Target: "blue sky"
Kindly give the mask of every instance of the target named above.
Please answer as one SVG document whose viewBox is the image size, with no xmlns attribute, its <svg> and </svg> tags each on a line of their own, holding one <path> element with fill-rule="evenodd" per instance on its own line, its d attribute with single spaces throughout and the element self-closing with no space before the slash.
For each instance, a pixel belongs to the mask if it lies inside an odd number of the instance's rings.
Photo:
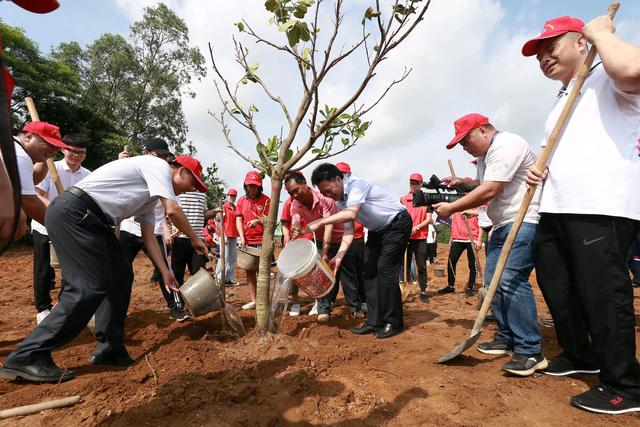
<svg viewBox="0 0 640 427">
<path fill-rule="evenodd" d="M 420 172 L 424 176 L 449 174 L 446 159 L 453 159 L 459 174 L 474 175 L 469 156 L 461 150 L 447 150 L 443 147 L 451 137 L 453 119 L 469 112 L 479 112 L 489 116 L 499 128 L 521 134 L 536 151 L 543 134 L 544 121 L 559 84 L 542 78 L 535 60 L 523 58 L 519 52 L 523 42 L 539 32 L 546 19 L 567 14 L 587 20 L 605 12 L 610 2 L 599 0 L 434 0 L 425 20 L 398 50 L 393 52 L 367 90 L 365 100 L 373 98 L 407 66 L 414 67 L 411 76 L 388 95 L 371 113 L 372 126 L 360 146 L 332 160 L 349 162 L 356 174 L 368 177 L 399 194 L 405 193 L 410 172 Z M 0 15 L 5 22 L 25 29 L 27 36 L 37 41 L 43 53 L 64 40 L 88 44 L 106 32 L 126 35 L 130 24 L 140 17 L 144 6 L 154 4 L 157 0 L 60 0 L 61 8 L 48 15 L 32 15 L 5 1 L 0 1 Z M 238 73 L 232 62 L 231 35 L 234 22 L 243 17 L 265 31 L 275 32 L 265 24 L 264 0 L 166 0 L 167 4 L 189 25 L 191 41 L 206 53 L 206 42 L 212 42 L 223 69 L 233 77 Z M 183 100 L 189 131 L 188 137 L 195 142 L 199 157 L 204 163 L 217 162 L 222 178 L 237 189 L 249 166 L 227 148 L 218 125 L 207 113 L 221 110 L 213 88 L 213 76 L 210 72 L 205 80 L 193 85 L 198 97 Z M 299 98 L 299 85 L 291 85 L 297 78 L 297 68 L 287 67 L 286 59 L 257 45 L 252 52 L 260 63 L 261 76 L 290 104 L 296 105 Z M 245 105 L 255 103 L 261 109 L 257 124 L 266 137 L 275 133 L 284 125 L 281 112 L 268 103 L 255 87 L 246 86 L 242 100 Z M 362 57 L 345 65 L 327 85 L 325 99 L 338 100 L 349 94 L 358 80 L 358 71 L 363 62 Z M 640 0 L 623 2 L 617 18 L 618 33 L 628 39 L 640 44 Z M 358 35 L 361 12 L 370 4 L 370 0 L 347 0 L 345 27 L 347 44 Z M 234 127 L 232 137 L 239 148 L 248 153 L 254 152 L 255 143 L 249 135 Z"/>
</svg>

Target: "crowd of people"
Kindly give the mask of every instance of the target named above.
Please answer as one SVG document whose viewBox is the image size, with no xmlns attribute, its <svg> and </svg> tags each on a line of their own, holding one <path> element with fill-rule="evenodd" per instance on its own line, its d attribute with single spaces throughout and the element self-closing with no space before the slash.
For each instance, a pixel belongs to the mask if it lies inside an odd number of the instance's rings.
<svg viewBox="0 0 640 427">
<path fill-rule="evenodd" d="M 463 292 L 470 297 L 478 293 L 479 251 L 487 252 L 483 285 L 489 284 L 528 188 L 537 188 L 515 238 L 491 306 L 498 333 L 489 341 L 480 343 L 476 350 L 489 355 L 512 355 L 501 369 L 523 378 L 539 371 L 549 376 L 599 375 L 599 382 L 586 392 L 571 397 L 571 404 L 589 411 L 613 414 L 640 410 L 640 365 L 636 357 L 635 317 L 632 286 L 640 284 L 640 86 L 640 49 L 616 36 L 611 19 L 603 15 L 586 25 L 577 18 L 561 17 L 546 22 L 540 35 L 523 45 L 522 55 L 535 56 L 545 77 L 563 84 L 545 126 L 545 146 L 592 43 L 601 57 L 588 74 L 575 109 L 545 170 L 536 168 L 536 155 L 524 137 L 498 128 L 487 116 L 474 112 L 454 120 L 454 135 L 445 148 L 460 147 L 476 159 L 476 179 L 451 176 L 443 180 L 449 187 L 463 189 L 464 197 L 430 206 L 414 206 L 414 196 L 424 181 L 420 172 L 410 173 L 407 194 L 396 195 L 367 179 L 352 173 L 349 163 L 320 163 L 307 177 L 303 171 L 291 170 L 282 182 L 289 196 L 280 210 L 284 246 L 299 238 L 314 240 L 319 253 L 337 275 L 330 293 L 316 300 L 309 314 L 329 323 L 340 288 L 352 317 L 363 321 L 350 332 L 386 339 L 401 333 L 405 327 L 400 282 L 415 274 L 421 304 L 430 304 L 427 265 L 436 261 L 435 216 L 450 219 L 451 231 L 447 286 L 431 294 L 442 296 L 455 292 L 457 262 L 465 250 L 470 273 Z M 9 355 L 0 370 L 0 377 L 45 382 L 73 379 L 75 372 L 57 367 L 50 352 L 73 340 L 94 316 L 96 343 L 90 364 L 124 366 L 133 364 L 124 342 L 125 324 L 133 280 L 133 261 L 142 249 L 157 268 L 152 281 L 157 282 L 172 319 L 180 322 L 192 317 L 178 294 L 187 270 L 193 275 L 224 247 L 225 263 L 218 263 L 216 272 L 221 284 L 238 287 L 236 279 L 238 251 L 261 247 L 271 199 L 263 193 L 263 176 L 256 170 L 246 173 L 241 196 L 231 187 L 221 208 L 207 207 L 201 164 L 194 156 L 172 156 L 165 141 L 156 137 L 146 143 L 144 154 L 132 157 L 126 149 L 113 161 L 92 172 L 82 167 L 87 145 L 81 134 L 62 135 L 56 125 L 36 120 L 27 124 L 14 137 L 22 210 L 31 219 L 35 328 Z M 562 352 L 549 360 L 545 357 L 533 289 L 529 279 L 533 271 L 551 316 Z M 242 306 L 243 311 L 255 309 L 258 267 L 244 269 L 249 298 Z M 53 249 L 61 267 L 62 283 L 54 305 L 51 295 L 56 279 L 51 262 Z M 302 315 L 299 288 L 292 286 L 290 316 Z M 63 155 L 52 176 L 43 163 L 60 149 Z M 9 240 L 13 226 L 2 217 L 0 238 Z M 614 183 L 597 177 L 617 177 Z"/>
</svg>

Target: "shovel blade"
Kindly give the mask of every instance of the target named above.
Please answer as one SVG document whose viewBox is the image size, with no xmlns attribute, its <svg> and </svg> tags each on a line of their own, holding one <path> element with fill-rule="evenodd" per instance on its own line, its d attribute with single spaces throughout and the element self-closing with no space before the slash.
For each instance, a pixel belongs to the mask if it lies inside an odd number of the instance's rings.
<svg viewBox="0 0 640 427">
<path fill-rule="evenodd" d="M 462 342 L 450 352 L 440 358 L 435 362 L 440 364 L 452 360 L 461 354 L 469 348 L 475 343 L 477 342 L 480 336 L 484 329 L 480 329 L 477 333 L 472 335 L 464 341 Z"/>
</svg>

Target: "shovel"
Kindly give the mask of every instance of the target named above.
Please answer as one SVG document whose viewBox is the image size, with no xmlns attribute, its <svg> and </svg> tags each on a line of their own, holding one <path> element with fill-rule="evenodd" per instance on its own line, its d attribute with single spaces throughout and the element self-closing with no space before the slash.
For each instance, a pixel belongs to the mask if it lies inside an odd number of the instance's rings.
<svg viewBox="0 0 640 427">
<path fill-rule="evenodd" d="M 529 187 L 526 192 L 520 208 L 513 225 L 506 239 L 495 269 L 491 282 L 469 337 L 458 345 L 450 352 L 439 358 L 435 363 L 445 363 L 457 357 L 477 342 L 483 330 L 482 327 L 488 311 L 499 283 L 515 239 L 534 195 L 537 187 Z M 585 61 L 577 75 L 576 82 L 562 111 L 560 116 L 549 137 L 548 141 L 536 163 L 537 169 L 541 171 L 545 170 L 549 159 L 563 131 L 567 121 L 575 106 L 577 98 L 584 83 L 597 53 L 595 47 L 592 46 Z M 609 6 L 608 13 L 609 17 L 613 19 L 619 7 L 619 3 L 613 3 Z"/>
</svg>

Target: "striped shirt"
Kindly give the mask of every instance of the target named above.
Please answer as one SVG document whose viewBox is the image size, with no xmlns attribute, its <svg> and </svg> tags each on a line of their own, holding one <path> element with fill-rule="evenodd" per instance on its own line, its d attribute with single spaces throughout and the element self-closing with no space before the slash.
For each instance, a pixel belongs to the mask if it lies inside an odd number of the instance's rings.
<svg viewBox="0 0 640 427">
<path fill-rule="evenodd" d="M 205 193 L 197 192 L 194 191 L 181 194 L 178 198 L 178 201 L 196 235 L 200 238 L 204 240 L 202 229 L 205 225 L 205 212 L 207 208 L 206 203 L 206 197 Z M 183 232 L 177 237 L 188 238 Z"/>
</svg>

